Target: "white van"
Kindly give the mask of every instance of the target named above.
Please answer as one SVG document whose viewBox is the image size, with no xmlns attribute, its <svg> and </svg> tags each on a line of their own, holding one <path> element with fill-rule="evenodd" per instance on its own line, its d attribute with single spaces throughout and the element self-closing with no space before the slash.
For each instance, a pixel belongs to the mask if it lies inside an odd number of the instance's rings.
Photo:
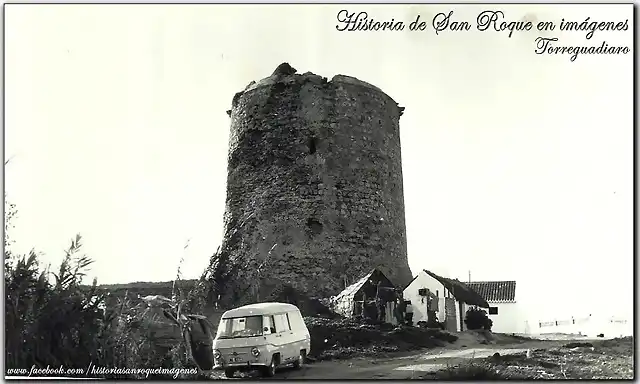
<svg viewBox="0 0 640 384">
<path fill-rule="evenodd" d="M 246 371 L 258 369 L 266 376 L 273 376 L 278 367 L 290 364 L 297 368 L 304 364 L 306 357 L 310 352 L 310 335 L 299 309 L 291 304 L 271 302 L 248 305 L 227 311 L 222 315 L 213 345 L 214 353 L 214 370 L 224 370 L 227 377 L 232 377 L 238 371 Z"/>
</svg>

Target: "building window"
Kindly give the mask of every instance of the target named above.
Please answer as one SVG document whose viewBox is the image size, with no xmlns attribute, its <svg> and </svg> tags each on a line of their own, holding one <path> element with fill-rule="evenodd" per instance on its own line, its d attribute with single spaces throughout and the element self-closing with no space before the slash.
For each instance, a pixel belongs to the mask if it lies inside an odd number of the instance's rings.
<svg viewBox="0 0 640 384">
<path fill-rule="evenodd" d="M 498 307 L 489 307 L 489 315 L 497 315 L 498 313 Z"/>
</svg>

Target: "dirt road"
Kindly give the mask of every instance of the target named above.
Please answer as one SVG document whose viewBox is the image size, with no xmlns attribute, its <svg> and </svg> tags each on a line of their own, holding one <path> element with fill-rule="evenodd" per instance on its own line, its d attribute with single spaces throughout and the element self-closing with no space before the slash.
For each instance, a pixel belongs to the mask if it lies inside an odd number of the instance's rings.
<svg viewBox="0 0 640 384">
<path fill-rule="evenodd" d="M 465 348 L 458 345 L 416 352 L 399 353 L 389 357 L 382 358 L 360 357 L 347 360 L 341 360 L 323 361 L 305 365 L 303 368 L 297 370 L 285 368 L 279 370 L 274 379 L 356 379 L 410 379 L 422 376 L 426 373 L 436 371 L 474 359 L 479 359 L 488 357 L 498 353 L 503 356 L 525 352 L 529 349 L 540 348 L 550 348 L 559 346 L 567 341 L 531 341 L 531 342 L 506 345 L 496 345 L 476 346 Z"/>
<path fill-rule="evenodd" d="M 503 355 L 518 353 L 526 351 L 526 349 L 516 348 L 501 348 L 470 348 L 462 350 L 451 350 L 431 351 L 410 355 L 383 359 L 359 358 L 349 360 L 321 362 L 313 364 L 309 364 L 298 370 L 284 369 L 277 374 L 276 378 L 299 379 L 346 379 L 411 379 L 429 372 L 436 371 L 461 362 L 476 358 L 486 358 L 497 352 Z"/>
<path fill-rule="evenodd" d="M 475 361 L 474 367 L 486 366 L 488 361 L 496 374 L 500 372 L 500 378 L 518 378 L 557 379 L 561 378 L 584 379 L 600 379 L 605 378 L 624 379 L 633 378 L 633 339 L 617 340 L 570 343 L 566 340 L 529 340 L 517 342 L 507 342 L 485 345 L 472 344 L 465 341 L 438 348 L 413 352 L 395 353 L 386 357 L 358 357 L 345 360 L 322 361 L 308 364 L 299 369 L 284 368 L 279 370 L 273 379 L 322 379 L 326 380 L 339 379 L 381 379 L 385 380 L 434 378 L 448 372 L 458 372 L 454 367 L 468 367 L 470 362 Z M 497 353 L 501 356 L 487 360 Z"/>
</svg>

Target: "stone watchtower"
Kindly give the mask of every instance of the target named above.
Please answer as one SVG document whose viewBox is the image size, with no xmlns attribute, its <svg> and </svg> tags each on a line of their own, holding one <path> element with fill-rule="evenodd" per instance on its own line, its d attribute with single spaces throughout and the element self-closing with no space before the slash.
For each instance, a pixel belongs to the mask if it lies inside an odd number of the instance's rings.
<svg viewBox="0 0 640 384">
<path fill-rule="evenodd" d="M 236 279 L 241 282 L 285 282 L 314 296 L 329 296 L 337 293 L 375 267 L 379 267 L 397 286 L 403 287 L 412 277 L 408 266 L 399 129 L 399 121 L 403 108 L 378 88 L 355 78 L 339 75 L 330 80 L 311 73 L 299 74 L 285 62 L 270 76 L 252 84 L 234 97 L 230 111 L 231 127 L 229 144 L 225 231 L 222 249 L 230 259 L 243 265 Z"/>
</svg>

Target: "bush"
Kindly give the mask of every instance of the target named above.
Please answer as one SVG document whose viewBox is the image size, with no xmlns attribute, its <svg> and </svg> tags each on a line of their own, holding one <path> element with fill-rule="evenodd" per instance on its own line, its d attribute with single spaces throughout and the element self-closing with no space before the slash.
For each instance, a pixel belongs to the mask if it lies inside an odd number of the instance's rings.
<svg viewBox="0 0 640 384">
<path fill-rule="evenodd" d="M 148 315 L 148 309 L 125 298 L 108 304 L 108 294 L 98 289 L 96 279 L 91 286 L 82 285 L 82 279 L 92 260 L 79 253 L 82 245 L 80 235 L 73 240 L 56 274 L 40 270 L 37 253 L 32 251 L 28 256 L 13 256 L 5 251 L 5 366 L 9 368 L 51 367 L 86 368 L 91 364 L 95 366 L 129 368 L 184 368 L 193 366 L 186 357 L 185 344 L 176 341 L 165 347 L 158 345 L 158 327 Z M 119 374 L 118 379 L 128 378 Z"/>
<path fill-rule="evenodd" d="M 467 310 L 464 322 L 469 330 L 491 330 L 493 324 L 491 319 L 490 319 L 485 311 L 479 308 L 472 307 Z"/>
<path fill-rule="evenodd" d="M 146 303 L 131 297 L 126 292 L 122 298 L 98 287 L 96 278 L 91 286 L 82 284 L 85 273 L 93 261 L 80 253 L 82 246 L 80 234 L 72 241 L 56 273 L 41 269 L 36 252 L 32 251 L 27 255 L 16 255 L 10 250 L 14 242 L 9 235 L 17 212 L 15 205 L 10 203 L 5 193 L 4 227 L 5 329 L 5 367 L 11 369 L 29 369 L 34 366 L 40 368 L 52 367 L 83 368 L 90 366 L 121 368 L 198 368 L 193 360 L 207 360 L 207 355 L 202 353 L 202 338 L 208 339 L 210 335 L 201 336 L 194 325 L 203 316 L 181 315 L 181 307 L 194 309 L 204 302 L 201 283 L 186 292 L 174 283 L 170 308 L 159 312 Z M 88 376 L 125 379 L 146 378 L 146 375 L 117 376 L 93 375 L 89 371 Z M 181 279 L 179 265 L 177 281 Z M 170 378 L 160 375 L 155 378 Z"/>
</svg>

